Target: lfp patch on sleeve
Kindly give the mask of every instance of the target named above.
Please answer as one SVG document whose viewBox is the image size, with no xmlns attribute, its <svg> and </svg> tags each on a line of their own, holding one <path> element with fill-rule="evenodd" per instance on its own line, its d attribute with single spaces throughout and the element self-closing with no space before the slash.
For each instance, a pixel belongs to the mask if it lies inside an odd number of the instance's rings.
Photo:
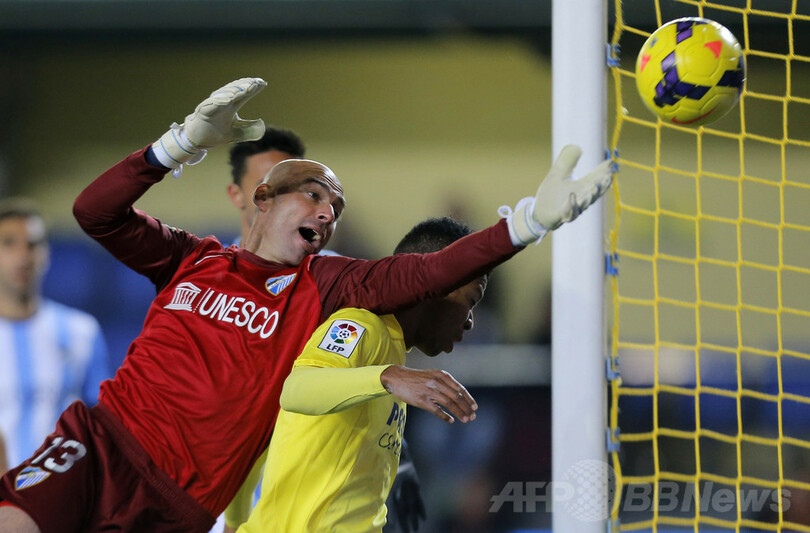
<svg viewBox="0 0 810 533">
<path fill-rule="evenodd" d="M 364 327 L 352 321 L 344 320 L 335 320 L 318 346 L 321 349 L 349 358 L 358 344 L 360 339 L 365 331 Z"/>
</svg>

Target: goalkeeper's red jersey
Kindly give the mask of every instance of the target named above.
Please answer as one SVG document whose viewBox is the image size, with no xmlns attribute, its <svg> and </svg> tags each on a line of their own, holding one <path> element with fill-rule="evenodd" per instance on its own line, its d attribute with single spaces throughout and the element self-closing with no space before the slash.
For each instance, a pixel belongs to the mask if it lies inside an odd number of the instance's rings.
<svg viewBox="0 0 810 533">
<path fill-rule="evenodd" d="M 146 163 L 143 149 L 122 160 L 87 187 L 77 199 L 73 211 L 83 229 L 129 267 L 153 280 L 158 293 L 148 312 L 141 334 L 135 339 L 114 379 L 102 383 L 99 401 L 112 411 L 159 467 L 216 517 L 233 498 L 256 459 L 267 447 L 278 410 L 280 391 L 293 363 L 318 325 L 340 307 L 361 307 L 383 315 L 426 298 L 440 296 L 492 269 L 515 253 L 504 221 L 467 237 L 434 254 L 405 254 L 372 261 L 330 256 L 311 256 L 294 268 L 272 263 L 238 247 L 225 248 L 213 237 L 203 238 L 167 226 L 131 206 L 150 186 L 162 179 L 165 172 Z"/>
</svg>

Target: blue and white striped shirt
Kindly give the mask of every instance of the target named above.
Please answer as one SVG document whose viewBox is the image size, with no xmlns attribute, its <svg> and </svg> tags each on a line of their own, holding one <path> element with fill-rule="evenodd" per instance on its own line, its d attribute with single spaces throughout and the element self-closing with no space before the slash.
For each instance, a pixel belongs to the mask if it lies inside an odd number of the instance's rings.
<svg viewBox="0 0 810 533">
<path fill-rule="evenodd" d="M 80 399 L 89 405 L 96 404 L 100 382 L 111 377 L 106 346 L 97 320 L 85 312 L 48 300 L 43 300 L 39 309 L 30 319 L 15 321 L 0 318 L 0 430 L 6 439 L 8 468 L 14 467 L 33 454 L 52 430 L 60 414 L 73 401 Z"/>
</svg>

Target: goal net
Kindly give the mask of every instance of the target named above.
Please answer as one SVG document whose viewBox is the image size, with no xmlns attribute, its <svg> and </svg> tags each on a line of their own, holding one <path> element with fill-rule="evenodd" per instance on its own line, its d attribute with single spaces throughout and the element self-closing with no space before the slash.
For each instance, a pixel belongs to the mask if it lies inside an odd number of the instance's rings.
<svg viewBox="0 0 810 533">
<path fill-rule="evenodd" d="M 610 402 L 608 443 L 616 486 L 611 515 L 612 531 L 810 531 L 810 2 L 795 0 L 640 0 L 616 1 L 613 21 L 610 118 L 612 131 L 611 145 L 620 168 L 612 193 L 609 225 L 610 359 Z M 643 105 L 635 90 L 634 63 L 642 43 L 658 26 L 682 16 L 700 16 L 721 22 L 735 34 L 746 55 L 747 83 L 738 106 L 718 122 L 702 127 L 685 127 L 659 122 Z"/>
</svg>

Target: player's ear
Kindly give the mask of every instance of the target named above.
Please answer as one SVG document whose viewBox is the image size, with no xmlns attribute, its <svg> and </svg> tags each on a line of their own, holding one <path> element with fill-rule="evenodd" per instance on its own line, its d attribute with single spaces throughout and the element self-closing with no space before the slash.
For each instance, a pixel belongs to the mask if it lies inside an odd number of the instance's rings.
<svg viewBox="0 0 810 533">
<path fill-rule="evenodd" d="M 260 183 L 257 187 L 253 194 L 252 200 L 254 205 L 261 210 L 264 210 L 266 207 L 266 203 L 273 195 L 270 187 L 265 183 Z"/>
<path fill-rule="evenodd" d="M 238 209 L 242 210 L 248 207 L 247 200 L 246 196 L 242 190 L 241 187 L 234 183 L 230 183 L 227 188 L 227 192 L 232 204 Z"/>
</svg>

